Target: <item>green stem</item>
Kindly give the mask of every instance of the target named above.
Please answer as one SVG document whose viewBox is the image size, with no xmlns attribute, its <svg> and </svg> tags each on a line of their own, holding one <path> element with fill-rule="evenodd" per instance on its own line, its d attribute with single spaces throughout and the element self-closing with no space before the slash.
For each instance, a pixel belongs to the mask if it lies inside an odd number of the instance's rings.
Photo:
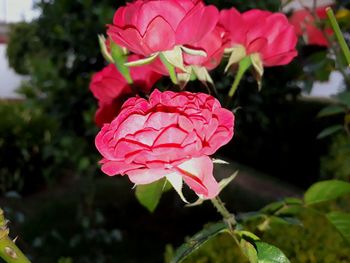
<svg viewBox="0 0 350 263">
<path fill-rule="evenodd" d="M 338 23 L 335 17 L 333 10 L 329 7 L 325 9 L 328 16 L 329 20 L 337 38 L 339 44 L 342 50 L 348 65 L 350 68 L 350 51 L 348 46 L 341 31 Z"/>
<path fill-rule="evenodd" d="M 6 234 L 5 236 L 0 239 L 0 257 L 8 263 L 31 263 L 28 259 L 15 244 Z"/>
<path fill-rule="evenodd" d="M 236 91 L 241 80 L 245 73 L 250 67 L 252 63 L 250 57 L 244 57 L 239 63 L 239 65 L 237 73 L 234 81 L 228 94 L 228 95 L 230 99 L 234 96 L 235 92 Z"/>
<path fill-rule="evenodd" d="M 235 232 L 235 228 L 237 224 L 237 222 L 235 218 L 235 215 L 229 212 L 225 206 L 225 205 L 218 195 L 217 197 L 210 199 L 213 205 L 222 216 L 224 220 L 228 225 L 228 232 L 233 239 L 236 244 L 243 255 L 246 256 L 240 244 L 239 240 L 238 240 Z"/>
<path fill-rule="evenodd" d="M 228 225 L 231 231 L 232 229 L 233 231 L 237 223 L 234 214 L 230 213 L 225 206 L 225 205 L 220 198 L 220 197 L 217 196 L 217 197 L 210 199 L 212 203 L 217 210 L 222 216 L 224 220 Z"/>
<path fill-rule="evenodd" d="M 6 225 L 7 222 L 4 216 L 3 212 L 0 208 L 0 257 L 8 263 L 31 263 L 28 259 L 8 236 L 9 231 Z"/>
</svg>

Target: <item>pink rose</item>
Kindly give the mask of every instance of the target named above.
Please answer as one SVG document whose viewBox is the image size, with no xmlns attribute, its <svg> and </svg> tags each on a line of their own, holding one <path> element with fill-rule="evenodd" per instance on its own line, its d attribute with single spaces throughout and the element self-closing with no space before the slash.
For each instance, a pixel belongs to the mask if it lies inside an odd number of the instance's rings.
<svg viewBox="0 0 350 263">
<path fill-rule="evenodd" d="M 227 10 L 222 10 L 220 14 L 220 25 L 226 28 L 231 46 L 242 45 L 245 49 L 246 55 L 250 55 L 255 53 L 259 54 L 264 66 L 275 66 L 288 64 L 297 54 L 296 48 L 297 38 L 294 27 L 289 23 L 287 17 L 281 13 L 273 13 L 256 9 L 250 10 L 241 14 L 234 8 Z"/>
<path fill-rule="evenodd" d="M 333 32 L 330 28 L 326 28 L 324 31 L 319 27 L 317 25 L 315 20 L 310 11 L 303 9 L 294 12 L 288 21 L 295 26 L 297 35 L 305 37 L 306 44 L 311 45 L 316 45 L 328 47 L 329 43 L 326 37 L 326 35 L 332 36 Z M 327 15 L 325 10 L 327 6 L 317 8 L 316 13 L 317 17 L 321 20 L 327 20 Z"/>
<path fill-rule="evenodd" d="M 127 174 L 132 182 L 136 184 L 148 184 L 165 177 L 177 190 L 183 181 L 200 196 L 207 198 L 215 197 L 220 189 L 213 175 L 213 162 L 208 156 L 213 154 L 220 147 L 230 141 L 233 135 L 234 116 L 231 111 L 224 109 L 214 97 L 201 93 L 180 92 L 176 93 L 170 91 L 162 92 L 155 90 L 150 96 L 148 101 L 142 98 L 134 97 L 125 102 L 118 116 L 109 124 L 105 124 L 96 137 L 96 147 L 102 155 L 102 171 L 111 176 L 119 174 L 123 175 Z"/>
<path fill-rule="evenodd" d="M 213 31 L 208 34 L 202 39 L 191 46 L 193 49 L 202 50 L 206 52 L 207 56 L 189 55 L 191 54 L 183 53 L 184 59 L 184 64 L 187 66 L 195 65 L 204 67 L 210 70 L 214 69 L 220 64 L 224 51 L 226 41 L 225 36 L 225 30 L 221 27 L 217 26 Z"/>
<path fill-rule="evenodd" d="M 206 56 L 195 55 L 191 55 L 185 52 L 182 53 L 183 57 L 184 65 L 187 68 L 192 66 L 203 67 L 208 70 L 212 70 L 217 67 L 220 63 L 222 59 L 225 48 L 227 44 L 226 31 L 221 27 L 217 26 L 213 31 L 208 34 L 201 40 L 195 43 L 190 47 L 196 50 L 200 50 L 205 52 Z M 158 57 L 152 64 L 153 69 L 160 74 L 161 74 L 166 76 L 170 74 Z M 182 73 L 182 71 L 177 68 L 176 71 L 178 73 Z"/>
<path fill-rule="evenodd" d="M 99 107 L 95 115 L 95 121 L 98 126 L 102 127 L 104 123 L 110 123 L 118 113 L 122 104 L 125 100 L 133 95 L 131 88 L 125 79 L 117 69 L 114 64 L 110 64 L 100 71 L 94 74 L 90 84 L 90 89 L 95 97 L 98 101 Z M 157 80 L 162 76 L 155 72 L 154 72 L 151 67 L 146 65 L 141 67 L 132 67 L 130 72 L 135 86 L 139 88 L 143 93 L 148 93 Z M 138 60 L 140 57 L 136 55 L 129 56 L 129 61 Z"/>
<path fill-rule="evenodd" d="M 217 23 L 219 16 L 218 10 L 213 6 L 205 6 L 203 2 L 199 0 L 138 0 L 121 7 L 117 10 L 114 16 L 113 25 L 109 25 L 107 33 L 116 43 L 127 48 L 134 53 L 142 55 L 146 57 L 157 52 L 171 50 L 177 45 L 190 45 L 200 40 L 213 30 Z"/>
</svg>

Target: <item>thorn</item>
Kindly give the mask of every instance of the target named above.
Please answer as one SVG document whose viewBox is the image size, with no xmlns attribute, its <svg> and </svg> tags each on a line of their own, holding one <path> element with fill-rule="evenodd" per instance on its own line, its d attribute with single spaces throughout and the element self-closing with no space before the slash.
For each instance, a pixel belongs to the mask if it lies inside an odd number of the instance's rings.
<svg viewBox="0 0 350 263">
<path fill-rule="evenodd" d="M 18 259 L 18 257 L 16 253 L 13 249 L 9 247 L 5 247 L 5 251 L 7 255 L 8 255 L 12 258 L 14 259 Z"/>
<path fill-rule="evenodd" d="M 17 236 L 13 239 L 13 243 L 17 243 L 16 242 L 18 238 L 18 236 Z"/>
</svg>

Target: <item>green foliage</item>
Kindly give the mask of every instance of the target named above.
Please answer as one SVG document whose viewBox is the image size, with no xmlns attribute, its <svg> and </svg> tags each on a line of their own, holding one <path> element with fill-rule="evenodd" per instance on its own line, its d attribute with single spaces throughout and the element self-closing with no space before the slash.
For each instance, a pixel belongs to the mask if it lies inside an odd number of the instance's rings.
<svg viewBox="0 0 350 263">
<path fill-rule="evenodd" d="M 256 246 L 258 258 L 258 262 L 261 263 L 290 263 L 290 262 L 280 249 L 274 246 L 268 244 L 264 242 L 255 242 Z"/>
<path fill-rule="evenodd" d="M 327 155 L 323 156 L 321 160 L 321 172 L 323 178 L 332 178 L 336 179 L 347 180 L 346 181 L 350 179 L 350 140 L 349 136 L 344 133 L 342 133 L 333 137 L 328 151 Z"/>
<path fill-rule="evenodd" d="M 51 145 L 57 126 L 39 109 L 30 110 L 21 103 L 13 102 L 0 102 L 0 130 L 0 193 L 11 191 L 22 191 L 24 186 L 26 191 L 31 187 L 35 190 L 44 182 L 44 176 L 43 171 L 51 166 L 53 160 L 45 154 L 45 148 Z"/>
<path fill-rule="evenodd" d="M 25 75 L 29 74 L 30 56 L 38 51 L 42 49 L 41 43 L 36 34 L 37 30 L 37 26 L 36 22 L 30 23 L 20 22 L 22 23 L 13 24 L 10 26 L 9 35 L 9 41 L 7 49 L 7 55 L 9 64 L 17 73 Z"/>
<path fill-rule="evenodd" d="M 316 204 L 322 202 L 329 201 L 350 193 L 350 183 L 342 181 L 336 180 L 331 180 L 327 181 L 323 181 L 316 183 L 309 188 L 306 192 L 304 196 L 304 200 L 306 205 L 311 205 Z"/>
<path fill-rule="evenodd" d="M 261 232 L 256 228 L 258 221 L 250 222 L 247 226 L 253 231 L 259 233 L 260 238 L 266 242 L 275 246 L 285 253 L 286 257 L 293 263 L 345 263 L 350 261 L 350 250 L 348 246 L 342 238 L 334 229 L 332 225 L 328 222 L 326 218 L 321 216 L 310 210 L 304 210 L 300 217 L 302 225 L 273 224 L 268 230 Z M 245 263 L 249 261 L 245 258 L 240 251 L 230 235 L 226 234 L 221 234 L 209 241 L 184 261 L 184 263 L 225 263 L 230 262 Z M 173 257 L 173 251 L 171 246 L 167 246 L 165 257 L 165 262 L 169 263 L 172 255 Z M 282 261 L 264 261 L 267 262 L 284 262 Z"/>
<path fill-rule="evenodd" d="M 183 263 L 226 263 L 230 262 L 243 263 L 248 263 L 248 259 L 241 253 L 236 244 L 230 235 L 226 233 L 222 233 L 217 236 L 206 243 L 198 250 L 191 254 L 188 258 L 183 261 Z M 171 245 L 166 246 L 165 259 L 165 263 L 170 263 L 174 255 L 174 251 Z"/>
<path fill-rule="evenodd" d="M 41 166 L 37 164 L 38 175 L 43 174 L 51 180 L 58 174 L 62 174 L 69 170 L 73 170 L 76 174 L 93 175 L 96 171 L 97 154 L 93 142 L 97 129 L 92 121 L 96 103 L 88 88 L 91 74 L 101 69 L 105 63 L 99 51 L 97 34 L 105 31 L 105 25 L 111 21 L 115 7 L 115 1 L 110 0 L 98 1 L 85 0 L 71 1 L 64 0 L 62 1 L 40 1 L 38 7 L 41 11 L 39 18 L 30 23 L 22 23 L 15 25 L 11 28 L 7 52 L 10 64 L 17 73 L 29 75 L 28 79 L 22 85 L 19 92 L 26 97 L 24 107 L 29 111 L 45 113 L 45 120 L 42 125 L 49 125 L 50 130 L 54 130 L 50 135 L 50 142 L 44 148 L 40 148 L 43 158 L 50 161 Z M 24 166 L 28 159 L 21 159 L 21 155 L 14 155 L 12 162 Z M 8 171 L 7 177 L 13 176 L 14 171 Z M 23 172 L 17 176 L 25 176 Z M 30 129 L 26 132 L 29 137 Z M 28 168 L 32 165 L 27 163 Z"/>
<path fill-rule="evenodd" d="M 344 242 L 340 235 L 335 231 L 326 218 L 309 210 L 302 213 L 301 220 L 304 226 L 292 225 L 282 225 L 278 224 L 273 226 L 261 235 L 261 239 L 276 246 L 282 250 L 290 260 L 291 262 L 300 263 L 304 263 L 308 262 L 313 263 L 320 263 L 318 262 L 330 263 L 335 262 L 344 263 L 350 261 L 349 247 Z"/>
<path fill-rule="evenodd" d="M 332 212 L 327 214 L 327 218 L 339 232 L 350 245 L 350 214 L 337 211 L 336 212 Z"/>
<path fill-rule="evenodd" d="M 189 239 L 175 251 L 170 263 L 178 263 L 182 262 L 189 256 L 202 246 L 204 244 L 217 235 L 223 232 L 227 231 L 227 225 L 224 223 L 219 222 L 221 223 L 218 223 L 207 226 L 202 230 Z"/>
<path fill-rule="evenodd" d="M 59 179 L 73 169 L 79 172 L 83 172 L 89 169 L 95 169 L 95 155 L 85 156 L 86 148 L 86 141 L 82 138 L 76 138 L 68 132 L 59 132 L 60 127 L 56 120 L 44 113 L 42 109 L 38 108 L 30 109 L 24 102 L 8 102 L 2 101 L 0 104 L 0 134 L 0 193 L 11 191 L 30 193 L 37 191 L 46 184 L 50 184 Z"/>
</svg>

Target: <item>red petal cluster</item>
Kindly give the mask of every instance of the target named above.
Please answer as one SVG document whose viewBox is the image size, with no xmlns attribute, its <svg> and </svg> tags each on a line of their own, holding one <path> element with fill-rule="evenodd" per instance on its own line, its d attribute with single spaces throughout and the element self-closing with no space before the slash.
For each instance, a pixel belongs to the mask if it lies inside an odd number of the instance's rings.
<svg viewBox="0 0 350 263">
<path fill-rule="evenodd" d="M 301 9 L 294 12 L 288 21 L 295 26 L 296 32 L 299 36 L 304 36 L 305 41 L 309 45 L 316 45 L 329 47 L 329 43 L 326 37 L 327 35 L 332 36 L 333 32 L 329 27 L 323 31 L 317 26 L 313 15 L 309 11 L 305 9 Z M 329 6 L 324 6 L 316 8 L 316 15 L 321 21 L 327 19 L 326 8 Z"/>
<path fill-rule="evenodd" d="M 199 41 L 214 29 L 217 23 L 219 16 L 218 10 L 213 6 L 205 6 L 203 2 L 199 0 L 138 0 L 118 9 L 114 16 L 113 24 L 109 25 L 107 33 L 116 43 L 127 48 L 133 52 L 147 57 L 154 53 L 162 51 L 171 50 L 177 45 L 191 45 Z"/>
<path fill-rule="evenodd" d="M 90 89 L 95 97 L 98 101 L 98 109 L 95 115 L 95 121 L 98 126 L 102 127 L 104 123 L 109 123 L 116 117 L 120 110 L 121 106 L 126 99 L 134 95 L 133 91 L 123 76 L 117 69 L 114 64 L 110 64 L 100 71 L 94 74 L 90 83 Z M 131 68 L 131 75 L 134 81 L 136 87 L 138 87 L 140 92 L 149 93 L 152 87 L 158 79 L 162 76 L 154 71 L 150 66 L 143 66 L 141 67 L 137 67 Z M 140 57 L 136 55 L 129 56 L 129 61 L 133 61 L 139 59 Z"/>
<path fill-rule="evenodd" d="M 286 16 L 281 13 L 273 13 L 266 11 L 255 9 L 243 13 L 239 13 L 234 7 L 228 10 L 222 10 L 220 14 L 220 20 L 219 24 L 225 28 L 228 34 L 231 46 L 240 45 L 244 46 L 248 55 L 255 53 L 259 53 L 262 59 L 264 66 L 275 66 L 288 64 L 297 54 L 296 48 L 297 38 L 294 27 L 289 22 Z"/>
<path fill-rule="evenodd" d="M 221 107 L 220 103 L 212 96 L 201 93 L 180 92 L 176 93 L 168 91 L 162 93 L 156 90 L 150 95 L 149 101 L 135 97 L 130 99 L 125 102 L 118 116 L 109 124 L 105 124 L 96 138 L 96 146 L 104 158 L 102 162 L 102 169 L 107 175 L 127 174 L 132 182 L 136 184 L 147 184 L 155 181 L 167 175 L 179 174 L 191 188 L 198 194 L 208 198 L 216 196 L 218 192 L 218 185 L 213 176 L 212 161 L 208 156 L 214 153 L 217 149 L 231 140 L 233 133 L 234 116 L 231 112 Z"/>
</svg>

